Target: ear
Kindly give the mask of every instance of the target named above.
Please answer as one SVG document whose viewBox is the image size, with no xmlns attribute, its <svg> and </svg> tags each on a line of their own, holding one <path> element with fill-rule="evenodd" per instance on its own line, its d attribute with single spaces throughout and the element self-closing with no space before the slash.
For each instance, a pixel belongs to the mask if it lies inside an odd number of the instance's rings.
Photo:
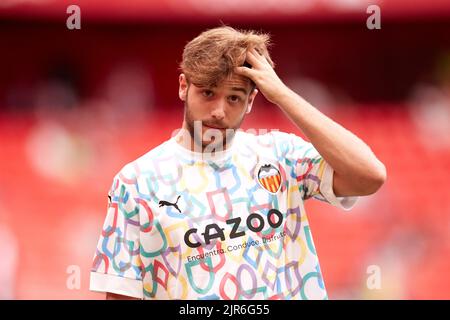
<svg viewBox="0 0 450 320">
<path fill-rule="evenodd" d="M 255 88 L 251 94 L 249 95 L 247 108 L 246 113 L 247 114 L 251 112 L 252 106 L 255 98 L 258 93 L 258 90 Z"/>
<path fill-rule="evenodd" d="M 188 83 L 185 75 L 184 74 L 180 74 L 179 79 L 179 97 L 182 101 L 186 101 L 187 92 L 188 88 Z"/>
</svg>

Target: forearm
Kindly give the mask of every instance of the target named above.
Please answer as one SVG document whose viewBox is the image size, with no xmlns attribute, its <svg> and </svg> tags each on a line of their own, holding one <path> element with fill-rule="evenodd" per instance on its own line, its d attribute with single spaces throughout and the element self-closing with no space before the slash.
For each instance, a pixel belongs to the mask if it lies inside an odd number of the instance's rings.
<svg viewBox="0 0 450 320">
<path fill-rule="evenodd" d="M 353 190 L 362 192 L 370 187 L 369 184 L 385 179 L 385 167 L 376 157 L 369 147 L 360 139 L 355 135 L 322 113 L 311 105 L 305 100 L 287 87 L 285 93 L 279 97 L 277 103 L 284 112 L 306 136 L 322 156 L 333 169 L 336 175 L 341 177 L 347 180 L 351 180 L 353 184 Z"/>
<path fill-rule="evenodd" d="M 384 183 L 386 176 L 386 171 L 384 166 L 375 156 L 368 146 L 359 138 L 323 114 L 286 86 L 277 75 L 267 59 L 255 50 L 251 49 L 246 54 L 246 59 L 253 68 L 239 67 L 235 68 L 236 73 L 249 78 L 256 84 L 258 88 L 270 102 L 278 105 L 307 137 L 325 160 L 334 169 L 333 182 L 333 188 L 337 196 L 352 195 L 365 195 L 373 193 Z"/>
</svg>

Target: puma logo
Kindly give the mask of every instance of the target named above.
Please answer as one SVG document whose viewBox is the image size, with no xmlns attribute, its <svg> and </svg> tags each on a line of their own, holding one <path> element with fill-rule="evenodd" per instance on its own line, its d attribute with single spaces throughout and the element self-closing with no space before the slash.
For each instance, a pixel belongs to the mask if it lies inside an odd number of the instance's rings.
<svg viewBox="0 0 450 320">
<path fill-rule="evenodd" d="M 180 214 L 181 212 L 181 211 L 177 205 L 178 199 L 179 201 L 180 196 L 178 196 L 176 201 L 177 202 L 173 203 L 163 200 L 159 201 L 159 207 L 166 206 L 172 206 L 179 211 Z"/>
</svg>

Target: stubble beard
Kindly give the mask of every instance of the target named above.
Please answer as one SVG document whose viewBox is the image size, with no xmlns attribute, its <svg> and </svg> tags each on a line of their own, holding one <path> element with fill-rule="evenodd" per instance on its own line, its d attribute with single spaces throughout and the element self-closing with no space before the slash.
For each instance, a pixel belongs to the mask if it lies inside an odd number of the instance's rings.
<svg viewBox="0 0 450 320">
<path fill-rule="evenodd" d="M 189 105 L 186 98 L 185 104 L 184 115 L 185 122 L 192 141 L 194 142 L 194 150 L 199 149 L 203 152 L 218 152 L 226 150 L 227 147 L 231 145 L 234 139 L 236 133 L 242 123 L 243 119 L 242 118 L 235 128 L 228 128 L 224 131 L 217 129 L 207 129 L 204 133 L 203 130 L 202 121 L 198 120 L 194 120 L 190 111 Z M 202 139 L 205 137 L 211 139 Z"/>
</svg>

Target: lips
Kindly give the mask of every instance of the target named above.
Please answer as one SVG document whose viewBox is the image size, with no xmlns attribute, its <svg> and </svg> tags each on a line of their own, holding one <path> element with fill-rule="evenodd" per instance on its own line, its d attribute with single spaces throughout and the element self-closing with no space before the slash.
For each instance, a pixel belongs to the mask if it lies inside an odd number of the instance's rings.
<svg viewBox="0 0 450 320">
<path fill-rule="evenodd" d="M 214 125 L 204 124 L 203 125 L 208 128 L 222 130 L 226 129 L 226 128 Z"/>
</svg>

